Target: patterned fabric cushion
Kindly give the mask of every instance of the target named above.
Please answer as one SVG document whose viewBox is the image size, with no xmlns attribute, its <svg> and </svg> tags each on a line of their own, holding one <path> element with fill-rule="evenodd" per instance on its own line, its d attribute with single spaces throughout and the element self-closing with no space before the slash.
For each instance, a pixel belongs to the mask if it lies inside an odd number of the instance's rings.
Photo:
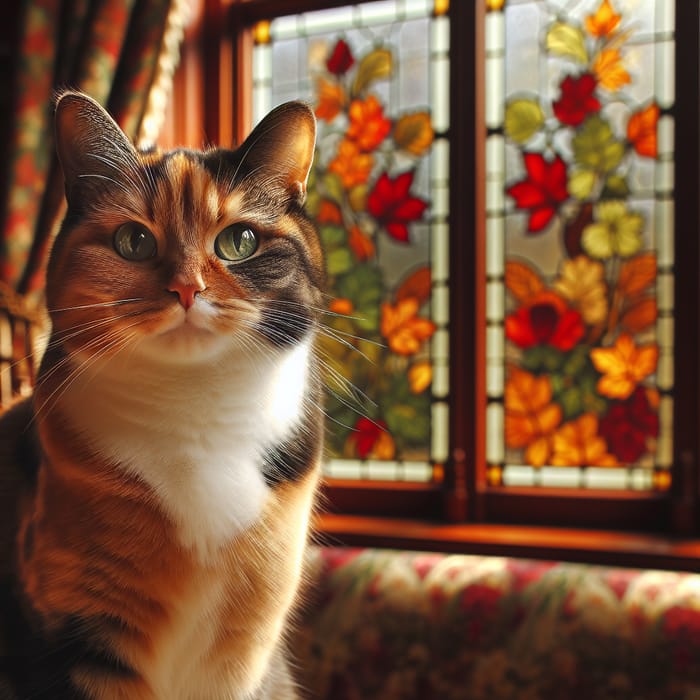
<svg viewBox="0 0 700 700">
<path fill-rule="evenodd" d="M 292 648 L 297 654 L 302 684 L 309 698 L 340 700 L 495 700 L 700 699 L 700 575 L 610 568 L 505 558 L 353 549 L 323 548 L 313 551 L 314 571 Z"/>
</svg>

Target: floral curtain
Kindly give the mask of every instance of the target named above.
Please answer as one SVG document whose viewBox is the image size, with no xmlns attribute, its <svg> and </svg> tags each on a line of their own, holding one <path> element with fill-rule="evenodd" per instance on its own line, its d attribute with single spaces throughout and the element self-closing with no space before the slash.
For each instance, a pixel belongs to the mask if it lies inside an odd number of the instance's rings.
<svg viewBox="0 0 700 700">
<path fill-rule="evenodd" d="M 177 59 L 188 0 L 23 0 L 19 12 L 19 31 L 9 139 L 4 163 L 6 188 L 0 195 L 0 310 L 5 311 L 0 316 L 0 405 L 14 394 L 26 390 L 32 381 L 32 364 L 21 360 L 33 351 L 31 332 L 38 318 L 36 313 L 44 283 L 44 267 L 50 243 L 64 213 L 63 182 L 54 148 L 52 115 L 54 94 L 63 88 L 80 89 L 104 104 L 130 138 L 140 144 L 154 141 Z M 11 373 L 4 371 L 10 363 Z"/>
</svg>

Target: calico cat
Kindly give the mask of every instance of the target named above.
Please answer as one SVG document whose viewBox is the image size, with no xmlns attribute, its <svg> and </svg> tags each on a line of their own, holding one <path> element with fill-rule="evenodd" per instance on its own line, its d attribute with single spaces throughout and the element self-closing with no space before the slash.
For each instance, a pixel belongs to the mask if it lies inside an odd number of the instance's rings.
<svg viewBox="0 0 700 700">
<path fill-rule="evenodd" d="M 314 345 L 323 298 L 324 266 L 318 236 L 302 208 L 315 145 L 315 117 L 306 105 L 292 101 L 273 110 L 237 150 L 139 152 L 97 102 L 82 94 L 69 91 L 58 98 L 55 117 L 57 149 L 65 180 L 68 211 L 49 258 L 46 295 L 52 330 L 32 398 L 15 405 L 0 421 L 0 583 L 0 697 L 150 700 L 284 700 L 297 697 L 284 656 L 285 627 L 298 585 L 322 450 L 321 391 Z"/>
</svg>

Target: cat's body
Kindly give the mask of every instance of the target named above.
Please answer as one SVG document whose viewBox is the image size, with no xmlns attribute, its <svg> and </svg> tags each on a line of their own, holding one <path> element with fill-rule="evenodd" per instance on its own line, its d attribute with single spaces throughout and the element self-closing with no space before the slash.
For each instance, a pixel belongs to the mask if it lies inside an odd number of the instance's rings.
<svg viewBox="0 0 700 700">
<path fill-rule="evenodd" d="M 102 108 L 84 96 L 68 92 L 57 104 L 57 140 L 70 207 L 50 259 L 46 292 L 53 328 L 33 398 L 16 406 L 0 420 L 0 467 L 7 485 L 0 500 L 17 515 L 4 514 L 0 648 L 4 663 L 0 670 L 18 698 L 230 699 L 296 698 L 284 656 L 284 627 L 296 593 L 318 474 L 321 446 L 320 390 L 313 346 L 323 283 L 323 263 L 317 236 L 301 210 L 315 139 L 313 114 L 298 102 L 273 111 L 237 151 L 137 153 Z"/>
</svg>

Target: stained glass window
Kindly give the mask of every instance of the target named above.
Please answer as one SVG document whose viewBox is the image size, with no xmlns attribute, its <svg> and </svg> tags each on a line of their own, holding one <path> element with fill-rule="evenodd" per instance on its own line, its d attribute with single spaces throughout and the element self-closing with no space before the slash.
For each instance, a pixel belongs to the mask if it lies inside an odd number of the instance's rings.
<svg viewBox="0 0 700 700">
<path fill-rule="evenodd" d="M 447 459 L 448 325 L 448 86 L 449 29 L 446 0 L 384 0 L 298 14 L 260 23 L 254 28 L 254 119 L 255 123 L 272 107 L 288 99 L 306 99 L 314 106 L 319 125 L 316 157 L 310 181 L 307 208 L 317 222 L 324 246 L 330 287 L 321 349 L 329 390 L 326 402 L 328 459 L 327 474 L 338 477 L 429 481 L 439 477 L 439 465 Z"/>
<path fill-rule="evenodd" d="M 673 189 L 674 3 L 669 0 L 487 0 L 486 26 L 487 224 L 487 472 L 490 485 L 662 490 L 669 488 L 672 454 L 673 372 Z"/>
</svg>

